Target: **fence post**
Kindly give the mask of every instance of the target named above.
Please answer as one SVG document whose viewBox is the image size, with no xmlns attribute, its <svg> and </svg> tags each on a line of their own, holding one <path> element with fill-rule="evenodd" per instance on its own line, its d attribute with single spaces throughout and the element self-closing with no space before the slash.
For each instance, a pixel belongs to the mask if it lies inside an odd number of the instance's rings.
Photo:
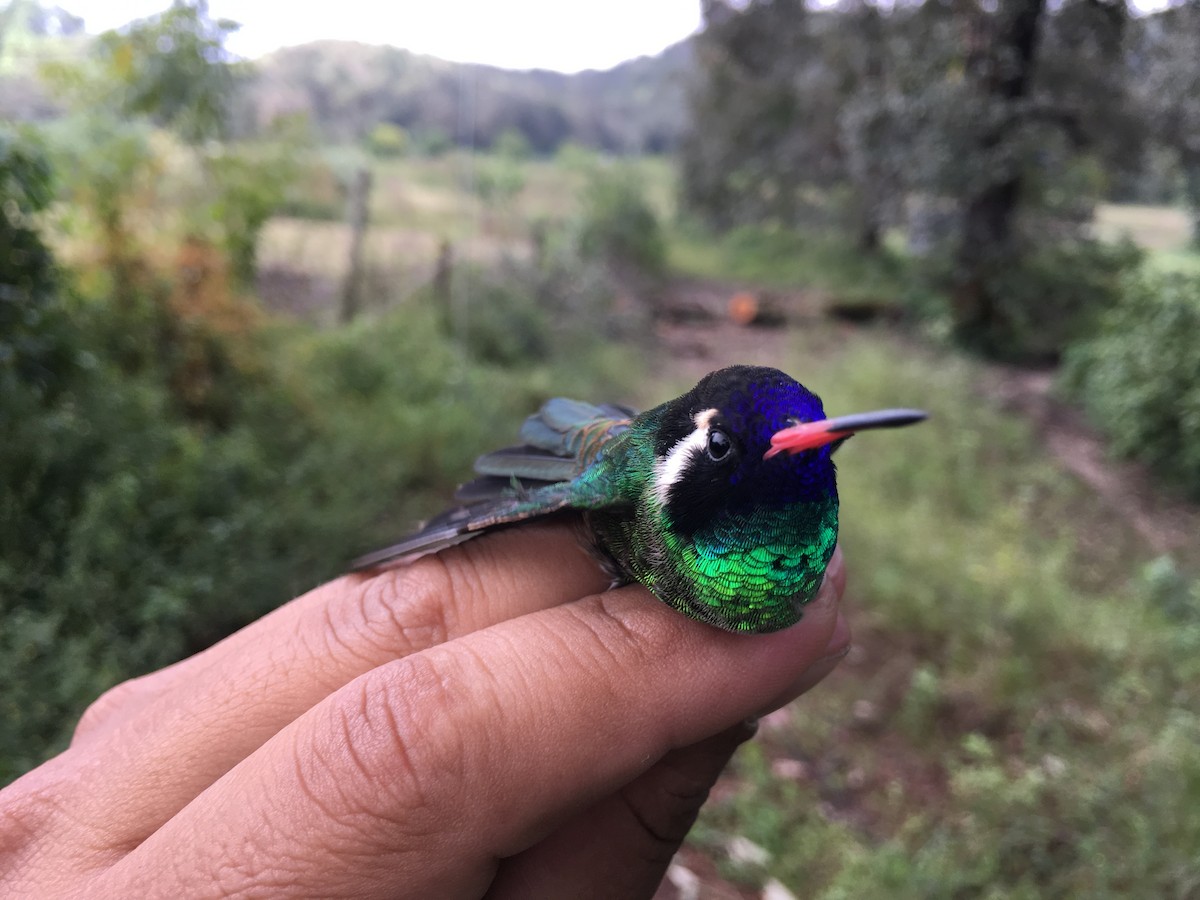
<svg viewBox="0 0 1200 900">
<path fill-rule="evenodd" d="M 342 292 L 340 316 L 342 322 L 350 322 L 360 311 L 364 266 L 363 259 L 368 217 L 369 198 L 372 180 L 370 170 L 364 167 L 356 171 L 349 193 L 347 214 L 350 230 L 349 260 Z"/>
</svg>

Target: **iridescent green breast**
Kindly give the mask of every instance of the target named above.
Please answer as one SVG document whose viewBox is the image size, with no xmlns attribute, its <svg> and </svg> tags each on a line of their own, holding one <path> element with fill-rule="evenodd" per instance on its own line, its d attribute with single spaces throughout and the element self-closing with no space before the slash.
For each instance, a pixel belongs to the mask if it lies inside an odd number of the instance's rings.
<svg viewBox="0 0 1200 900">
<path fill-rule="evenodd" d="M 655 518 L 651 507 L 644 507 L 636 518 L 592 513 L 591 525 L 599 543 L 624 575 L 642 583 L 668 605 L 695 618 L 728 630 L 748 632 L 771 632 L 798 623 L 804 605 L 817 593 L 837 541 L 838 507 L 836 497 L 829 501 L 753 511 L 750 517 L 720 516 L 711 528 L 684 538 Z"/>
<path fill-rule="evenodd" d="M 777 630 L 795 624 L 801 618 L 801 608 L 817 593 L 837 540 L 837 499 L 819 504 L 798 504 L 779 509 L 759 509 L 748 522 L 730 517 L 688 541 L 677 540 L 667 531 L 666 549 L 688 583 L 680 598 L 694 615 L 732 630 L 760 632 Z M 667 603 L 677 605 L 670 597 L 662 596 Z"/>
<path fill-rule="evenodd" d="M 837 541 L 837 505 L 835 500 L 814 510 L 793 507 L 758 511 L 752 521 L 741 523 L 733 521 L 671 549 L 672 555 L 678 554 L 679 566 L 693 584 L 691 608 L 705 607 L 728 629 L 750 631 L 772 631 L 797 623 L 803 606 L 816 594 Z"/>
</svg>

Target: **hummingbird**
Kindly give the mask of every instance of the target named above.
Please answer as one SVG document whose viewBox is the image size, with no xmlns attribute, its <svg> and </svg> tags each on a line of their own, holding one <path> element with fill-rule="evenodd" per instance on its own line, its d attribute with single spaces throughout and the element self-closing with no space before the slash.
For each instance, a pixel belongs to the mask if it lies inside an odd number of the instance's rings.
<svg viewBox="0 0 1200 900">
<path fill-rule="evenodd" d="M 582 514 L 585 541 L 617 585 L 638 581 L 665 603 L 697 620 L 734 632 L 772 632 L 795 624 L 819 588 L 837 541 L 839 504 L 833 453 L 855 432 L 908 425 L 927 418 L 922 410 L 896 408 L 827 419 L 819 396 L 786 374 L 770 367 L 738 365 L 711 372 L 681 396 L 639 414 L 625 406 L 553 398 L 525 421 L 519 432 L 520 445 L 485 454 L 474 463 L 478 478 L 462 486 L 456 495 L 463 504 L 436 517 L 399 543 L 356 560 L 355 570 L 408 562 L 492 530 L 572 509 Z"/>
</svg>

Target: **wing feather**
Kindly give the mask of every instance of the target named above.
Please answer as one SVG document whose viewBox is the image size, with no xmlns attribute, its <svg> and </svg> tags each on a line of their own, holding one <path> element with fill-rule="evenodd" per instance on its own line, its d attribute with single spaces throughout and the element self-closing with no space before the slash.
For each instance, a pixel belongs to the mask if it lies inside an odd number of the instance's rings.
<svg viewBox="0 0 1200 900">
<path fill-rule="evenodd" d="M 573 480 L 592 460 L 609 439 L 625 430 L 635 412 L 627 407 L 610 404 L 597 405 L 563 398 L 552 398 L 524 422 L 519 435 L 524 444 L 484 454 L 474 464 L 480 477 L 460 487 L 456 497 L 465 504 L 431 519 L 412 534 L 389 547 L 362 556 L 351 565 L 354 570 L 406 563 L 465 541 L 487 530 L 550 515 L 573 505 L 590 508 L 606 505 L 611 500 L 602 494 L 586 495 Z"/>
<path fill-rule="evenodd" d="M 414 533 L 394 545 L 362 556 L 351 563 L 351 569 L 357 571 L 392 564 L 405 564 L 468 540 L 487 530 L 557 513 L 571 505 L 572 493 L 567 483 L 552 485 L 523 494 L 514 493 L 452 509 L 430 520 Z"/>
</svg>

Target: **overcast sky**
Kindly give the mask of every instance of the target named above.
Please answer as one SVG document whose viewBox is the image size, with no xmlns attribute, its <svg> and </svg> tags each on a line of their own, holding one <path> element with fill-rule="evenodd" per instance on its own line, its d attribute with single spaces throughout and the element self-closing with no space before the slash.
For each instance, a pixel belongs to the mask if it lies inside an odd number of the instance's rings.
<svg viewBox="0 0 1200 900">
<path fill-rule="evenodd" d="M 391 3 L 346 0 L 312 5 L 282 0 L 209 0 L 210 14 L 242 23 L 242 29 L 228 42 L 231 51 L 252 59 L 276 48 L 326 38 L 389 44 L 455 61 L 481 62 L 508 68 L 545 68 L 568 72 L 591 68 L 608 68 L 626 59 L 653 54 L 694 32 L 700 25 L 700 0 L 401 0 Z M 171 0 L 56 0 L 68 11 L 84 18 L 89 32 L 96 33 L 166 9 Z"/>
</svg>

